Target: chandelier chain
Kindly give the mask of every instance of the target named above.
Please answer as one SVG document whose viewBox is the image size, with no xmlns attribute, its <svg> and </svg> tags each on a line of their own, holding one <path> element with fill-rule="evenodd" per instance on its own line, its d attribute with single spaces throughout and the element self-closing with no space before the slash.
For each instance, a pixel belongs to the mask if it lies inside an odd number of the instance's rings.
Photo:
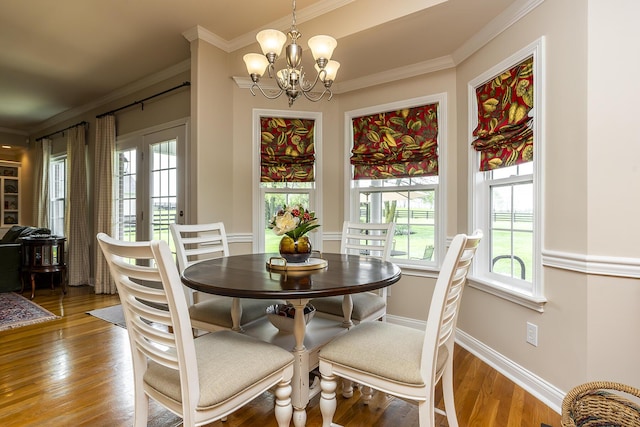
<svg viewBox="0 0 640 427">
<path fill-rule="evenodd" d="M 293 0 L 292 3 L 293 3 L 292 10 L 293 8 L 292 15 L 292 28 L 296 28 L 296 0 Z"/>
</svg>

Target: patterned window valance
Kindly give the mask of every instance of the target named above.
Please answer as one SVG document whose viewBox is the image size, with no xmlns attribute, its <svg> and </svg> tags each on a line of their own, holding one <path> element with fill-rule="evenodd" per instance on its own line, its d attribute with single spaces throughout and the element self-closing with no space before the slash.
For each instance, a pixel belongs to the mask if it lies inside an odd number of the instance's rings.
<svg viewBox="0 0 640 427">
<path fill-rule="evenodd" d="M 438 122 L 437 115 L 438 103 L 355 118 L 353 120 L 353 145 L 351 163 L 354 167 L 354 179 L 382 179 L 425 176 L 438 174 L 438 157 L 437 150 Z"/>
<path fill-rule="evenodd" d="M 478 113 L 478 124 L 473 134 L 476 138 L 471 144 L 480 153 L 480 170 L 483 171 L 525 163 L 533 160 L 533 118 L 530 114 L 533 107 L 533 57 L 530 57 L 476 89 L 476 93 Z"/>
<path fill-rule="evenodd" d="M 315 121 L 311 119 L 298 119 L 261 117 L 261 182 L 313 182 L 315 158 L 314 145 L 314 135 Z"/>
</svg>

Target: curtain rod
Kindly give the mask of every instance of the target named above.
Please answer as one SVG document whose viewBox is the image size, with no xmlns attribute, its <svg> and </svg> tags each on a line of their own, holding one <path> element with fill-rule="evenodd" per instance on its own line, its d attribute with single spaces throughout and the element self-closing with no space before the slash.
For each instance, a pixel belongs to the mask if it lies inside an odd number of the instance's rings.
<svg viewBox="0 0 640 427">
<path fill-rule="evenodd" d="M 119 108 L 97 115 L 96 118 L 100 118 L 105 116 L 110 115 L 127 108 L 134 106 L 138 104 L 142 104 L 142 108 L 144 108 L 144 102 L 172 91 L 176 90 L 185 86 L 190 86 L 190 82 L 187 81 L 182 83 L 182 84 L 159 93 L 150 96 L 139 101 L 135 101 L 129 104 Z"/>
<path fill-rule="evenodd" d="M 81 121 L 83 122 L 80 122 L 60 130 L 51 133 L 38 138 L 36 138 L 36 143 L 37 142 L 50 137 L 59 133 L 62 133 L 67 130 L 80 126 L 85 126 L 89 125 L 89 123 L 85 121 Z"/>
</svg>

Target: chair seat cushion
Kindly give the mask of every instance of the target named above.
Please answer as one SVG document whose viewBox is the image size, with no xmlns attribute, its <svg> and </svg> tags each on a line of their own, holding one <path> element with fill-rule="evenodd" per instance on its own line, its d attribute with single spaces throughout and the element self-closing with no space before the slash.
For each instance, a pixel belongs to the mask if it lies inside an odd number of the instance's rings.
<svg viewBox="0 0 640 427">
<path fill-rule="evenodd" d="M 249 388 L 267 376 L 293 363 L 294 357 L 290 352 L 275 346 L 248 336 L 235 332 L 225 330 L 204 335 L 194 340 L 198 370 L 200 390 L 200 398 L 198 404 L 198 409 L 207 409 L 220 404 Z M 143 378 L 144 382 L 150 387 L 177 402 L 182 402 L 179 375 L 178 371 L 150 361 Z"/>
<path fill-rule="evenodd" d="M 424 332 L 416 329 L 385 322 L 364 322 L 356 326 L 323 347 L 319 354 L 319 359 L 335 364 L 344 366 L 403 385 L 421 387 L 425 385 L 420 369 Z M 448 356 L 447 348 L 442 346 L 438 353 L 437 368 L 438 373 L 442 372 Z"/>
<path fill-rule="evenodd" d="M 229 329 L 233 327 L 231 316 L 232 298 L 228 297 L 220 297 L 222 298 L 209 299 L 199 302 L 189 307 L 189 314 L 191 319 L 206 323 L 217 325 Z M 260 318 L 266 315 L 266 308 L 270 305 L 284 302 L 279 300 L 241 299 L 242 315 L 240 323 L 244 325 Z"/>
<path fill-rule="evenodd" d="M 378 295 L 370 292 L 364 292 L 360 293 L 352 294 L 353 308 L 351 319 L 357 321 L 361 321 L 367 318 L 386 307 L 386 303 L 384 299 Z M 332 296 L 313 299 L 311 303 L 313 304 L 317 311 L 338 316 L 343 316 L 342 304 L 344 296 Z"/>
</svg>

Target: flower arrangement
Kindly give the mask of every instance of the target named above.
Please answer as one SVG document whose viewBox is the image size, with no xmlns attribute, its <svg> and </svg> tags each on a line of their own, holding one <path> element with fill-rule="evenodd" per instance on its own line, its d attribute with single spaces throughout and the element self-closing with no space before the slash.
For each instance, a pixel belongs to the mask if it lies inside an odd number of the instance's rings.
<svg viewBox="0 0 640 427">
<path fill-rule="evenodd" d="M 277 212 L 269 223 L 269 228 L 273 229 L 276 235 L 286 235 L 295 240 L 297 240 L 308 232 L 320 226 L 314 212 L 310 212 L 301 205 L 285 206 Z"/>
</svg>

